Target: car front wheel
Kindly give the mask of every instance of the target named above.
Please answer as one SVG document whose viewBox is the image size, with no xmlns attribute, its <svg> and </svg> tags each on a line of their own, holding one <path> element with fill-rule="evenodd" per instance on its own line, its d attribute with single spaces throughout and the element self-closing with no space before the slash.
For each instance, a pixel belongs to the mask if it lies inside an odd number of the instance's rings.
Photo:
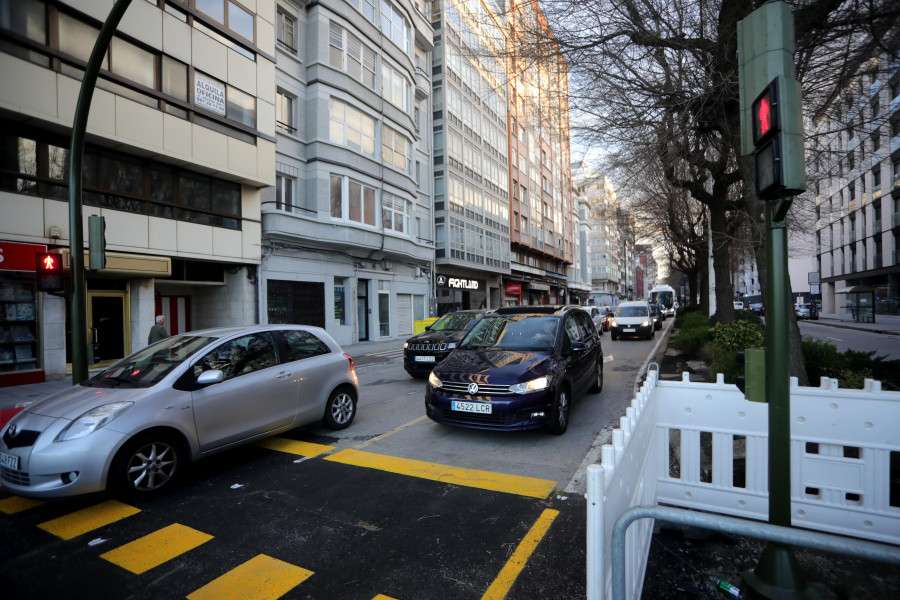
<svg viewBox="0 0 900 600">
<path fill-rule="evenodd" d="M 354 395 L 347 388 L 339 388 L 332 393 L 328 400 L 323 421 L 325 425 L 331 429 L 336 430 L 343 429 L 349 426 L 355 418 L 357 401 Z"/>
<path fill-rule="evenodd" d="M 179 438 L 172 434 L 164 431 L 158 431 L 138 435 L 127 442 L 116 456 L 110 471 L 109 483 L 115 495 L 129 501 L 147 499 L 160 495 L 173 486 L 186 466 L 187 454 Z"/>
<path fill-rule="evenodd" d="M 557 392 L 552 414 L 552 420 L 550 432 L 556 435 L 561 435 L 567 430 L 569 419 L 569 396 L 568 391 L 564 386 L 560 386 Z"/>
<path fill-rule="evenodd" d="M 602 354 L 598 361 L 596 373 L 594 382 L 591 389 L 591 393 L 601 393 L 603 386 L 603 360 Z"/>
</svg>

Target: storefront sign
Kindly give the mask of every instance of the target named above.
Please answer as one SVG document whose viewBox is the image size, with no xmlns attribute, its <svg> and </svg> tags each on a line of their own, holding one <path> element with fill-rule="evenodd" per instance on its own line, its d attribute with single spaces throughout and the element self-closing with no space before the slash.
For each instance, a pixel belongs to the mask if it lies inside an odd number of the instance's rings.
<svg viewBox="0 0 900 600">
<path fill-rule="evenodd" d="M 46 252 L 47 248 L 46 245 L 42 245 L 10 242 L 0 242 L 0 271 L 14 271 L 35 272 L 36 268 L 35 257 L 36 254 Z"/>
<path fill-rule="evenodd" d="M 219 82 L 195 72 L 195 82 L 194 101 L 196 105 L 210 111 L 224 116 L 226 113 L 226 101 L 225 86 Z"/>
<path fill-rule="evenodd" d="M 521 295 L 522 287 L 521 283 L 517 282 L 513 283 L 514 282 L 507 282 L 505 285 L 505 293 L 508 295 Z"/>
<path fill-rule="evenodd" d="M 436 284 L 438 288 L 444 288 L 473 291 L 478 290 L 484 290 L 486 286 L 484 280 L 462 278 L 443 275 L 437 275 Z"/>
</svg>

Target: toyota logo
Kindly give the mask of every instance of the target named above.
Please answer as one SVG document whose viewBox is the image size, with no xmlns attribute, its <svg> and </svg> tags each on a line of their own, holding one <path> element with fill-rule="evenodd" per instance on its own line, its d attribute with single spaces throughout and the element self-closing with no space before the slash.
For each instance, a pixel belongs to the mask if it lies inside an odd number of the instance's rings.
<svg viewBox="0 0 900 600">
<path fill-rule="evenodd" d="M 468 393 L 473 395 L 478 393 L 479 388 L 478 384 L 473 382 L 469 384 L 468 389 Z"/>
<path fill-rule="evenodd" d="M 9 428 L 7 432 L 7 433 L 11 438 L 16 437 L 18 433 L 18 429 L 17 424 L 12 424 Z"/>
</svg>

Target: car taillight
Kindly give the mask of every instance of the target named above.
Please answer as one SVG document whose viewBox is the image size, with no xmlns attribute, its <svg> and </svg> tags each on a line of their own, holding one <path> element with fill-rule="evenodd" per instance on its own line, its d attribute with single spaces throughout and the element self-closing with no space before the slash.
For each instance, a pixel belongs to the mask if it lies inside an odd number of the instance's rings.
<svg viewBox="0 0 900 600">
<path fill-rule="evenodd" d="M 354 372 L 354 365 L 352 357 L 346 353 L 344 353 L 343 356 L 348 359 L 348 360 L 350 364 L 350 370 Z"/>
</svg>

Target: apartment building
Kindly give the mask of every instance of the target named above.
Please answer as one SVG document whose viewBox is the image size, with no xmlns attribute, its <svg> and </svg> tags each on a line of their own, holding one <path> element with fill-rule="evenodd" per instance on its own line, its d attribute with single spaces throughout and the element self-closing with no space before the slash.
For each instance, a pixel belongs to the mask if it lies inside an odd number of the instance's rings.
<svg viewBox="0 0 900 600">
<path fill-rule="evenodd" d="M 325 0 L 313 4 L 291 0 L 278 0 L 273 10 L 277 62 L 273 87 L 277 144 L 273 174 L 277 184 L 264 192 L 262 200 L 262 263 L 260 287 L 261 322 L 310 324 L 325 327 L 340 344 L 411 336 L 414 322 L 433 313 L 434 260 L 431 77 L 433 35 L 427 3 L 402 0 Z"/>
<path fill-rule="evenodd" d="M 866 67 L 869 72 L 860 76 L 845 89 L 841 99 L 815 123 L 834 159 L 822 165 L 823 175 L 816 189 L 816 249 L 823 312 L 871 316 L 873 307 L 876 314 L 900 314 L 900 260 L 898 242 L 900 238 L 900 60 L 884 58 Z"/>
<path fill-rule="evenodd" d="M 271 0 L 134 0 L 126 11 L 101 68 L 88 123 L 83 167 L 84 239 L 89 215 L 101 215 L 106 223 L 107 267 L 87 274 L 87 325 L 96 367 L 144 346 L 156 314 L 166 314 L 171 333 L 213 326 L 257 322 L 257 269 L 261 259 L 260 189 L 275 184 L 275 8 Z M 0 90 L 0 252 L 0 386 L 65 377 L 72 350 L 67 346 L 69 309 L 65 297 L 36 291 L 34 255 L 46 248 L 60 251 L 63 260 L 69 251 L 67 167 L 71 128 L 83 73 L 99 30 L 113 3 L 87 0 L 0 0 L 0 68 L 5 83 Z"/>
</svg>

